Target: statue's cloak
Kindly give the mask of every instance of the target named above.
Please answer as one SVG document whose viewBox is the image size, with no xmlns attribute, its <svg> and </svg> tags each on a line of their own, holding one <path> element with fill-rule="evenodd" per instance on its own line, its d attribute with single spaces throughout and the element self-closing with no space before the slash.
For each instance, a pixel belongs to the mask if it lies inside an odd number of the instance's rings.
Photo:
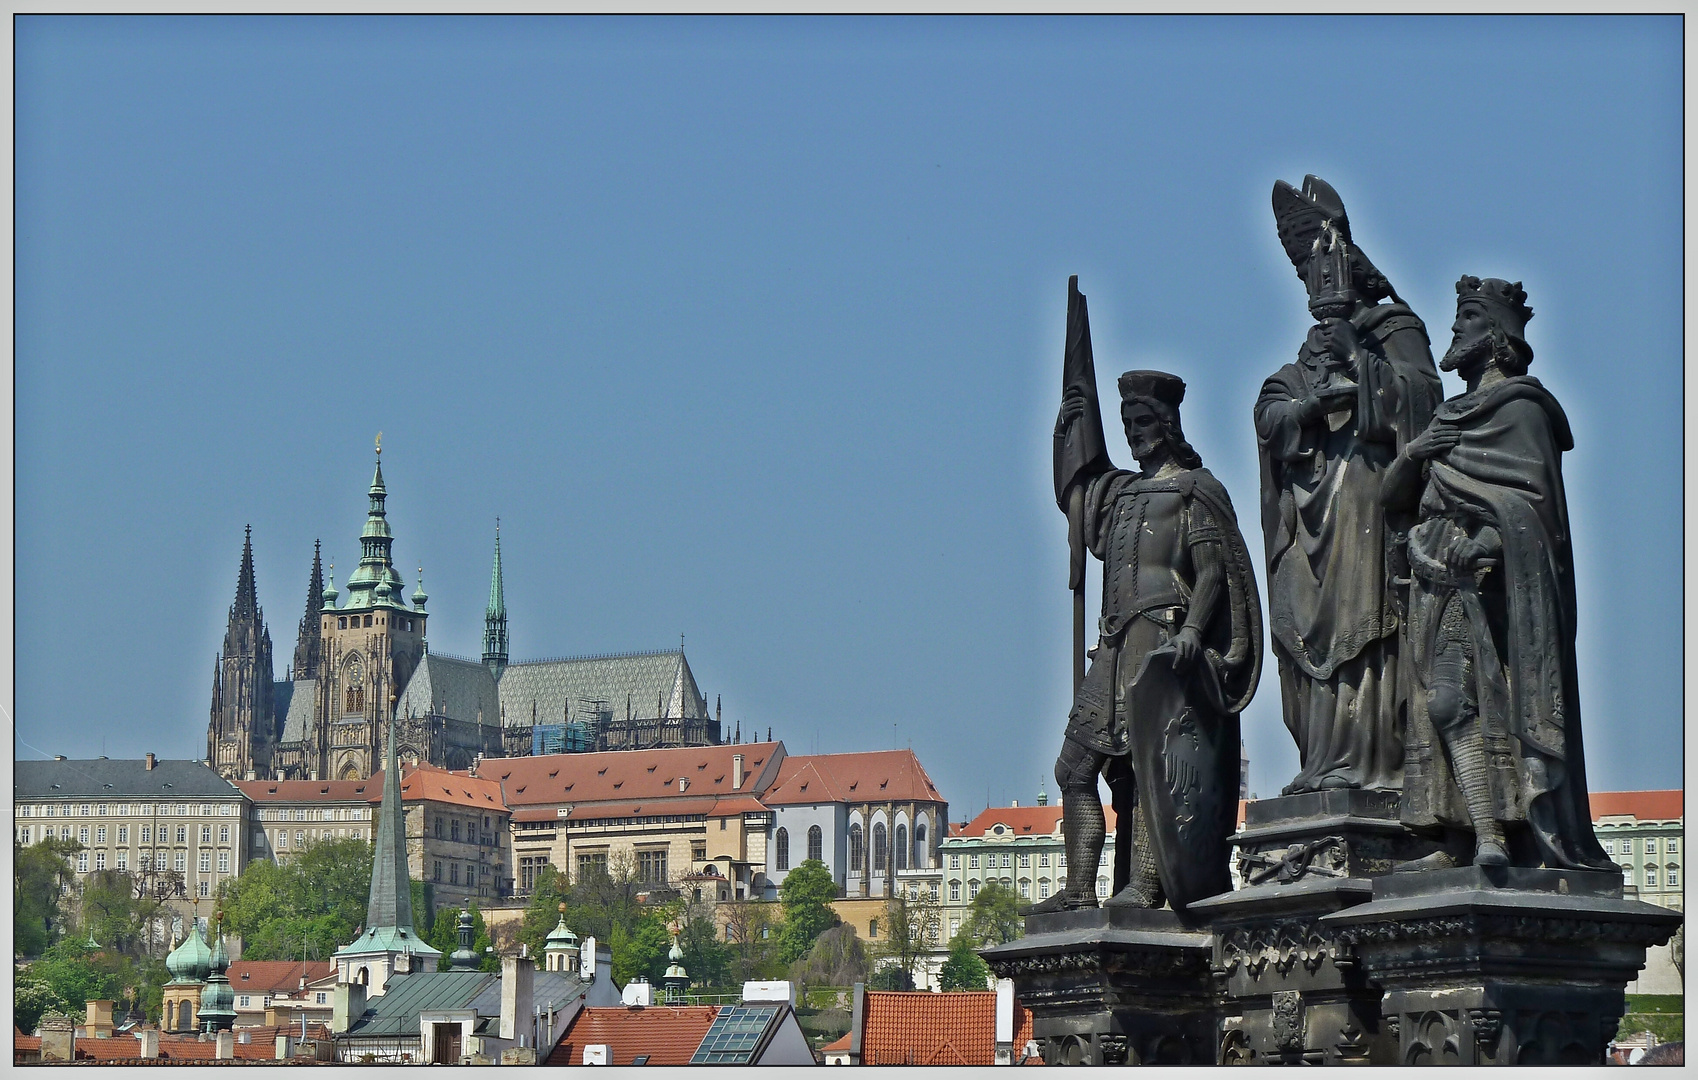
<svg viewBox="0 0 1698 1080">
<path fill-rule="evenodd" d="M 1549 867 L 1611 869 L 1592 831 L 1582 749 L 1576 654 L 1576 608 L 1571 539 L 1559 455 L 1573 447 L 1573 435 L 1561 406 L 1535 378 L 1520 375 L 1454 398 L 1436 409 L 1435 418 L 1461 432 L 1459 443 L 1426 463 L 1423 508 L 1441 504 L 1497 531 L 1502 541 L 1501 594 L 1485 605 L 1465 583 L 1462 591 L 1474 630 L 1478 699 L 1485 727 L 1508 733 L 1506 765 L 1513 765 L 1513 792 L 1500 794 L 1500 816 L 1528 822 Z M 1441 754 L 1412 771 L 1406 762 L 1403 817 L 1410 825 L 1465 824 L 1470 820 Z M 1411 588 L 1410 637 L 1416 672 L 1427 670 L 1443 594 L 1417 584 Z M 1410 711 L 1410 749 L 1436 744 L 1423 693 L 1414 693 Z M 1501 610 L 1488 629 L 1487 609 Z"/>
</svg>

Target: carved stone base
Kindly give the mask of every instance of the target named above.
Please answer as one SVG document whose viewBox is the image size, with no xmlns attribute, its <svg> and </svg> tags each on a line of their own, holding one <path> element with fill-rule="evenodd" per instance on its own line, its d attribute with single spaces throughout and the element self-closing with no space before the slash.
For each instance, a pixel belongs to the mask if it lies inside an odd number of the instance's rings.
<svg viewBox="0 0 1698 1080">
<path fill-rule="evenodd" d="M 1214 973 L 1221 1004 L 1221 1028 L 1217 1060 L 1229 1064 L 1388 1064 L 1396 1062 L 1396 1045 L 1380 1023 L 1381 993 L 1370 984 L 1335 930 L 1323 923 L 1323 917 L 1371 899 L 1373 883 L 1363 878 L 1310 877 L 1288 884 L 1262 884 L 1192 904 L 1191 913 L 1208 919 L 1216 939 Z"/>
<path fill-rule="evenodd" d="M 981 952 L 996 976 L 1012 978 L 1019 1001 L 1034 1012 L 1034 1035 L 1048 1064 L 1213 1064 L 1218 1017 L 1209 973 L 1213 951 L 1212 934 L 1185 922 L 1173 911 L 1114 908 L 1084 910 L 1026 918 L 1026 937 Z"/>
<path fill-rule="evenodd" d="M 1624 988 L 1643 965 L 1647 946 L 1666 942 L 1681 922 L 1681 913 L 1622 898 L 1621 876 L 1607 872 L 1467 867 L 1458 869 L 1383 876 L 1373 881 L 1373 900 L 1320 918 L 1322 927 L 1353 952 L 1366 978 L 1383 989 L 1382 1022 L 1396 1040 L 1398 1062 L 1413 1064 L 1599 1064 L 1624 1010 Z"/>
<path fill-rule="evenodd" d="M 1389 873 L 1396 862 L 1419 858 L 1437 849 L 1437 844 L 1411 834 L 1399 821 L 1400 792 L 1339 789 L 1249 802 L 1243 828 L 1231 839 L 1239 854 L 1240 876 L 1245 884 L 1292 880 L 1312 874 L 1362 878 Z"/>
</svg>

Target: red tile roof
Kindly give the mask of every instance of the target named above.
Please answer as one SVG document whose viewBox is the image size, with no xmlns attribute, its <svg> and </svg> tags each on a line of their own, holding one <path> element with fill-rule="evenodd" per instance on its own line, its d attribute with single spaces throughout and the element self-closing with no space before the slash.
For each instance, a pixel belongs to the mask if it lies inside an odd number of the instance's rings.
<svg viewBox="0 0 1698 1080">
<path fill-rule="evenodd" d="M 1589 792 L 1591 814 L 1594 821 L 1604 816 L 1630 815 L 1642 821 L 1682 820 L 1684 815 L 1682 789 L 1669 790 L 1609 792 Z"/>
<path fill-rule="evenodd" d="M 1009 831 L 1003 837 L 1042 836 L 1061 836 L 1061 822 L 1062 808 L 1058 805 L 1036 807 L 988 807 L 968 823 L 951 827 L 949 837 L 982 837 L 988 835 L 993 826 L 1000 823 Z M 1111 806 L 1103 804 L 1107 828 L 1113 830 L 1117 820 Z"/>
<path fill-rule="evenodd" d="M 273 961 L 240 960 L 231 963 L 227 971 L 227 976 L 236 994 L 261 994 L 292 993 L 298 989 L 300 980 L 304 974 L 309 984 L 335 973 L 335 964 L 326 962 Z"/>
<path fill-rule="evenodd" d="M 996 997 L 995 992 L 870 992 L 866 993 L 861 1060 L 864 1065 L 994 1065 Z M 1016 1002 L 1014 1051 L 1018 1057 L 1032 1036 L 1032 1012 Z"/>
<path fill-rule="evenodd" d="M 583 804 L 573 803 L 566 819 L 575 824 L 588 820 L 613 819 L 629 817 L 687 815 L 709 815 L 721 800 L 708 799 L 650 799 L 639 802 L 602 802 Z"/>
<path fill-rule="evenodd" d="M 471 777 L 427 764 L 403 765 L 401 787 L 402 802 L 429 801 L 471 807 L 494 812 L 505 812 L 507 808 L 501 784 L 498 780 Z M 382 802 L 383 774 L 382 769 L 372 776 L 368 786 L 367 800 L 375 805 Z"/>
<path fill-rule="evenodd" d="M 109 1038 L 78 1037 L 74 1042 L 78 1060 L 90 1059 L 100 1063 L 141 1059 L 140 1039 L 133 1035 L 115 1035 Z M 237 1029 L 233 1050 L 236 1060 L 276 1060 L 275 1038 L 278 1032 L 288 1028 Z M 213 1060 L 216 1055 L 216 1043 L 210 1040 L 203 1042 L 195 1038 L 161 1035 L 159 1042 L 160 1060 Z M 39 1053 L 41 1036 L 16 1036 L 14 1040 L 14 1056 L 23 1053 Z M 309 1025 L 309 1037 L 325 1038 L 329 1036 L 328 1029 L 321 1025 Z M 250 1043 L 239 1042 L 243 1030 L 249 1033 Z"/>
<path fill-rule="evenodd" d="M 235 785 L 251 800 L 257 803 L 284 802 L 364 802 L 373 791 L 381 797 L 381 774 L 372 780 L 314 781 L 310 780 L 234 781 Z"/>
<path fill-rule="evenodd" d="M 582 1008 L 547 1059 L 547 1065 L 582 1065 L 584 1046 L 604 1044 L 609 1047 L 611 1065 L 626 1066 L 639 1054 L 649 1054 L 648 1065 L 671 1066 L 688 1065 L 721 1007 L 709 1006 L 600 1007 Z"/>
<path fill-rule="evenodd" d="M 762 795 L 762 800 L 770 806 L 839 802 L 870 802 L 899 801 L 946 802 L 911 750 L 902 750 L 798 756 L 786 758 L 771 789 Z"/>
<path fill-rule="evenodd" d="M 638 800 L 692 799 L 738 793 L 757 794 L 769 783 L 784 752 L 780 742 L 533 756 L 485 760 L 478 769 L 485 778 L 502 782 L 510 807 Z M 742 787 L 732 788 L 734 754 L 744 756 L 744 777 Z M 677 790 L 680 777 L 689 781 L 685 792 Z"/>
</svg>

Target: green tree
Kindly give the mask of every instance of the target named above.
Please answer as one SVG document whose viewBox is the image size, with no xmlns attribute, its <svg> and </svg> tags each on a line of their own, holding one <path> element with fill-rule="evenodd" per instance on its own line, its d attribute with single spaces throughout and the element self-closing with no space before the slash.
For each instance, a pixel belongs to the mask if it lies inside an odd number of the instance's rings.
<svg viewBox="0 0 1698 1080">
<path fill-rule="evenodd" d="M 737 984 L 748 981 L 783 977 L 786 968 L 777 958 L 777 926 L 778 905 L 766 901 L 738 900 L 719 905 L 725 927 L 725 939 L 731 953 L 731 971 L 733 982 Z"/>
<path fill-rule="evenodd" d="M 829 869 L 819 860 L 808 859 L 802 862 L 787 874 L 780 887 L 780 897 L 783 913 L 783 924 L 778 951 L 780 962 L 790 964 L 806 956 L 820 935 L 839 921 L 830 905 L 837 897 L 836 885 Z"/>
<path fill-rule="evenodd" d="M 865 945 L 850 924 L 840 923 L 819 935 L 808 954 L 791 965 L 790 974 L 792 981 L 801 986 L 848 987 L 857 982 L 867 982 L 871 969 L 871 961 Z"/>
<path fill-rule="evenodd" d="M 133 975 L 133 967 L 127 958 L 90 947 L 76 937 L 67 937 L 51 947 L 28 970 L 28 981 L 44 985 L 51 994 L 51 1009 L 83 1019 L 87 1001 L 103 999 L 121 1000 L 125 998 L 124 990 Z"/>
<path fill-rule="evenodd" d="M 628 932 L 622 927 L 616 927 L 612 940 L 613 976 L 616 983 L 623 984 L 644 975 L 650 984 L 658 987 L 668 963 L 667 955 L 671 945 L 671 936 L 659 915 L 649 912 L 638 919 L 635 926 Z"/>
<path fill-rule="evenodd" d="M 887 963 L 880 969 L 893 968 L 903 973 L 907 984 L 904 988 L 912 988 L 918 981 L 926 957 L 940 940 L 941 916 L 938 904 L 924 897 L 912 900 L 899 893 L 886 904 L 883 924 L 889 930 L 876 947 L 876 958 Z"/>
<path fill-rule="evenodd" d="M 137 883 L 127 871 L 101 870 L 87 875 L 82 883 L 79 897 L 76 935 L 85 940 L 91 936 L 105 949 L 136 958 L 149 955 L 155 947 L 166 944 L 153 936 L 153 922 L 165 913 L 165 902 Z"/>
<path fill-rule="evenodd" d="M 560 905 L 567 902 L 569 888 L 564 877 L 551 865 L 544 864 L 536 873 L 530 901 L 526 908 L 517 937 L 518 941 L 528 946 L 532 956 L 543 956 L 547 937 L 557 926 L 561 915 Z"/>
<path fill-rule="evenodd" d="M 256 960 L 323 959 L 353 940 L 365 922 L 372 869 L 372 845 L 358 838 L 326 838 L 310 844 L 286 863 L 255 859 L 240 874 L 219 887 L 226 930 L 243 938 L 243 958 Z M 425 938 L 430 925 L 430 912 L 418 882 L 408 882 L 415 902 L 415 931 Z"/>
<path fill-rule="evenodd" d="M 943 991 L 968 990 L 983 990 L 987 988 L 990 973 L 988 966 L 975 950 L 974 943 L 966 933 L 957 933 L 950 943 L 948 956 L 940 971 L 940 984 Z"/>
<path fill-rule="evenodd" d="M 1024 936 L 1024 922 L 1018 912 L 1019 901 L 1012 889 L 996 883 L 987 883 L 972 901 L 967 922 L 962 930 L 979 946 L 1005 944 Z"/>
<path fill-rule="evenodd" d="M 719 939 L 716 926 L 711 917 L 699 915 L 690 918 L 683 924 L 679 937 L 680 948 L 683 954 L 682 964 L 696 987 L 721 987 L 729 984 L 731 967 L 731 949 Z"/>
<path fill-rule="evenodd" d="M 48 839 L 26 847 L 15 845 L 14 880 L 14 952 L 29 957 L 39 956 L 56 940 L 63 928 L 61 897 L 74 880 L 69 857 L 82 848 L 74 842 Z"/>
<path fill-rule="evenodd" d="M 459 948 L 458 929 L 460 910 L 449 905 L 438 913 L 427 942 L 442 953 L 437 966 L 438 971 L 450 970 L 450 955 Z M 473 938 L 471 948 L 479 959 L 477 970 L 488 972 L 499 972 L 501 967 L 500 958 L 492 952 L 492 942 L 480 910 L 474 901 L 468 908 L 472 917 Z"/>
<path fill-rule="evenodd" d="M 59 997 L 45 981 L 29 973 L 19 973 L 15 984 L 14 1001 L 14 1021 L 25 1034 L 34 1033 L 42 1015 L 59 1007 Z"/>
</svg>

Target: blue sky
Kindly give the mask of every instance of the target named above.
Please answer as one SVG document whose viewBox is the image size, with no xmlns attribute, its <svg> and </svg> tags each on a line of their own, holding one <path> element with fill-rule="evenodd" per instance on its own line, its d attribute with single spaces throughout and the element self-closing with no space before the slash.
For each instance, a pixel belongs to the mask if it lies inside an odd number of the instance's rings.
<svg viewBox="0 0 1698 1080">
<path fill-rule="evenodd" d="M 514 657 L 686 646 L 699 681 L 727 718 L 783 739 L 793 753 L 912 745 L 959 815 L 1035 794 L 1058 750 L 1069 696 L 1065 526 L 1048 486 L 1069 273 L 1089 296 L 1103 395 L 1121 369 L 1161 366 L 1187 379 L 1186 432 L 1237 503 L 1252 550 L 1260 553 L 1252 404 L 1261 380 L 1293 356 L 1308 321 L 1302 289 L 1278 246 L 1268 201 L 1272 181 L 1321 174 L 1344 195 L 1355 237 L 1445 345 L 1460 273 L 1522 279 L 1531 297 L 1534 371 L 1568 408 L 1578 445 L 1565 461 L 1578 568 L 1582 706 L 1594 790 L 1681 785 L 1681 29 L 1676 19 L 571 20 L 21 19 L 16 23 L 16 690 L 18 753 L 203 756 L 212 667 L 232 597 L 244 524 L 253 525 L 259 587 L 280 664 L 292 651 L 315 537 L 343 579 L 357 558 L 374 435 L 381 429 L 398 565 L 425 568 L 435 650 L 477 653 L 495 517 L 500 515 Z M 1271 676 L 1244 717 L 1254 792 L 1274 795 L 1298 767 Z"/>
</svg>

